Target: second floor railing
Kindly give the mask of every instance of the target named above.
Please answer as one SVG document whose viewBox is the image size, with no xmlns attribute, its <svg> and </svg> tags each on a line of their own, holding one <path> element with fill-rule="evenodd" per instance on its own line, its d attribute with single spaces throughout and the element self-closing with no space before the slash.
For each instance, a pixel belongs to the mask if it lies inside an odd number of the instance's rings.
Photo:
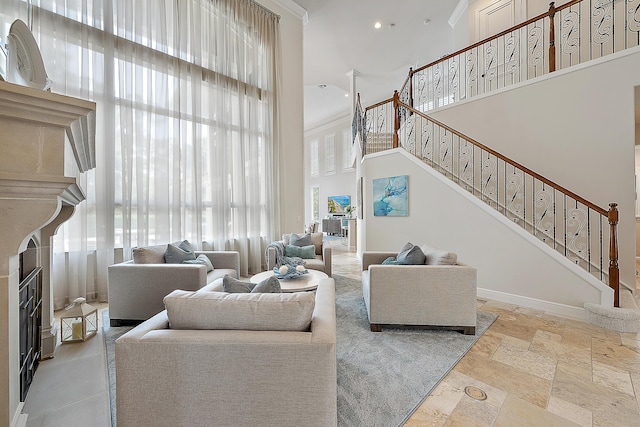
<svg viewBox="0 0 640 427">
<path fill-rule="evenodd" d="M 473 139 L 437 121 L 400 100 L 400 95 L 396 91 L 392 98 L 366 108 L 360 128 L 363 155 L 394 148 L 401 147 L 476 196 L 568 259 L 611 287 L 614 291 L 614 306 L 619 307 L 619 275 L 617 237 L 618 212 L 616 203 L 611 203 L 608 209 L 602 208 Z"/>
<path fill-rule="evenodd" d="M 522 23 L 417 69 L 410 69 L 409 74 L 400 91 L 400 100 L 420 111 L 426 111 L 483 94 L 632 47 L 640 45 L 640 0 L 574 0 L 558 7 L 552 2 L 548 11 Z"/>
</svg>

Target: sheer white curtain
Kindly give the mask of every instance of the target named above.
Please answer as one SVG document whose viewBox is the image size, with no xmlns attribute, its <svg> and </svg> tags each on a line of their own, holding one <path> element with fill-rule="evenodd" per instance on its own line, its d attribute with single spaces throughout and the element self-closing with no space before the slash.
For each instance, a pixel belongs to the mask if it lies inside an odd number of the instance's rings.
<svg viewBox="0 0 640 427">
<path fill-rule="evenodd" d="M 187 239 L 197 246 L 204 240 L 214 240 L 216 249 L 232 249 L 240 251 L 242 275 L 262 270 L 264 242 L 271 240 L 277 227 L 277 192 L 279 139 L 278 126 L 278 96 L 279 38 L 278 17 L 250 0 L 38 0 L 34 0 L 34 28 L 48 72 L 54 83 L 53 91 L 96 101 L 98 110 L 96 145 L 98 166 L 86 176 L 88 198 L 55 238 L 54 273 L 57 277 L 54 301 L 67 301 L 78 296 L 107 299 L 106 267 L 113 262 L 113 248 L 124 248 L 125 259 L 132 247 Z"/>
</svg>

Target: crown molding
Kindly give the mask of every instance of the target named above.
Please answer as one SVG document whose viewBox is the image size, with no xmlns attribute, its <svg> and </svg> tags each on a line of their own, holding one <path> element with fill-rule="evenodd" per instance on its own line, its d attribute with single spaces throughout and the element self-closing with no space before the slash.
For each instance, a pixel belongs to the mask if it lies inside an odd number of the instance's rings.
<svg viewBox="0 0 640 427">
<path fill-rule="evenodd" d="M 306 10 L 301 6 L 292 0 L 272 0 L 277 4 L 293 14 L 299 17 L 302 21 L 303 25 L 306 25 L 308 22 L 308 14 Z"/>
<path fill-rule="evenodd" d="M 453 28 L 458 22 L 461 17 L 468 7 L 469 3 L 469 0 L 459 0 L 459 1 L 456 7 L 448 20 L 449 25 Z"/>
</svg>

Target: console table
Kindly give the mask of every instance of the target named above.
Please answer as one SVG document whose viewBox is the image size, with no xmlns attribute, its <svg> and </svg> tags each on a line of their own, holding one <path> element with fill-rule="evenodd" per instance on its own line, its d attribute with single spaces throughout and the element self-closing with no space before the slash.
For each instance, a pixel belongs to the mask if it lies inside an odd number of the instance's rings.
<svg viewBox="0 0 640 427">
<path fill-rule="evenodd" d="M 333 235 L 337 235 L 341 234 L 342 218 L 327 218 L 322 220 L 322 231 L 328 234 Z"/>
</svg>

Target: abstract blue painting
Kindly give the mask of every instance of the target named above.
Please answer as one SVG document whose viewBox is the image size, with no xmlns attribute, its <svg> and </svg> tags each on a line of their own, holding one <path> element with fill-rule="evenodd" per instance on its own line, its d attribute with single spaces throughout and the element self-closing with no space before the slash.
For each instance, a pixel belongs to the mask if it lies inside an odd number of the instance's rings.
<svg viewBox="0 0 640 427">
<path fill-rule="evenodd" d="M 385 178 L 373 179 L 373 204 L 374 216 L 408 216 L 408 195 L 407 186 L 408 176 L 404 175 Z"/>
</svg>

